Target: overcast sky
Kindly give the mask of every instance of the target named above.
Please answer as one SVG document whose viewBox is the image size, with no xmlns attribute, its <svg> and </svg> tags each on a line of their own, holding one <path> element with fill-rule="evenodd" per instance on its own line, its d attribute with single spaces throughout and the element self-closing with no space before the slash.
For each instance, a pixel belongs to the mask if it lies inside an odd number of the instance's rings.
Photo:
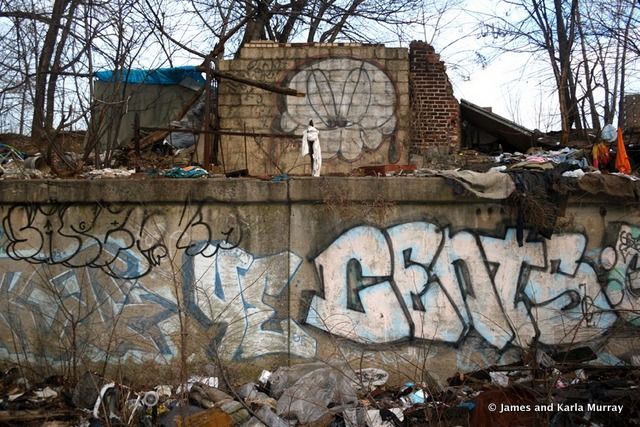
<svg viewBox="0 0 640 427">
<path fill-rule="evenodd" d="M 479 38 L 477 34 L 478 18 L 482 19 L 483 14 L 515 18 L 517 12 L 504 1 L 496 0 L 467 0 L 461 9 L 450 9 L 441 32 L 433 38 L 432 43 L 447 65 L 449 78 L 453 83 L 455 98 L 464 99 L 483 107 L 492 107 L 494 112 L 531 129 L 539 129 L 543 131 L 560 130 L 560 125 L 557 96 L 554 82 L 550 67 L 542 55 L 536 60 L 531 55 L 522 53 L 503 53 L 493 58 L 487 58 L 487 62 L 482 67 L 479 54 L 490 55 L 486 47 L 497 42 L 489 37 Z M 640 71 L 636 62 L 635 69 L 628 70 L 626 93 L 640 93 Z M 418 39 L 424 39 L 425 32 L 418 28 L 413 31 Z M 427 39 L 434 32 L 427 30 Z"/>
</svg>

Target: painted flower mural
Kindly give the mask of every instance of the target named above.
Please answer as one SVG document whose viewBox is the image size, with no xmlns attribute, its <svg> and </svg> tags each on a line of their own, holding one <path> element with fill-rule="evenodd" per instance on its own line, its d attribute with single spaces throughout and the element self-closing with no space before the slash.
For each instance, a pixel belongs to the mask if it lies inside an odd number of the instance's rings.
<svg viewBox="0 0 640 427">
<path fill-rule="evenodd" d="M 384 71 L 369 62 L 348 58 L 329 58 L 307 65 L 296 72 L 287 85 L 307 94 L 304 98 L 286 97 L 285 108 L 280 120 L 280 126 L 285 132 L 300 133 L 306 128 L 309 120 L 313 120 L 315 125 L 320 131 L 323 158 L 332 158 L 338 156 L 348 161 L 354 161 L 359 158 L 363 150 L 376 150 L 384 140 L 395 132 L 397 119 L 395 111 L 396 97 L 396 88 Z"/>
</svg>

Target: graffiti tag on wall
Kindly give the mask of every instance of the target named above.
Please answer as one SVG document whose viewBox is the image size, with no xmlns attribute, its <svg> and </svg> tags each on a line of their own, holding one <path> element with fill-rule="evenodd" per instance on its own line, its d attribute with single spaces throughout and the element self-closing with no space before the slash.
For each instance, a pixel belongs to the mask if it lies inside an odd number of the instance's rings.
<svg viewBox="0 0 640 427">
<path fill-rule="evenodd" d="M 504 236 L 496 237 L 465 231 L 453 233 L 449 227 L 442 228 L 429 222 L 411 222 L 382 230 L 367 225 L 349 229 L 314 259 L 314 263 L 322 283 L 322 293 L 313 297 L 306 319 L 307 324 L 362 343 L 385 343 L 414 338 L 459 343 L 473 327 L 489 344 L 501 349 L 510 344 L 525 346 L 534 340 L 551 345 L 585 341 L 605 333 L 618 318 L 613 308 L 637 307 L 640 284 L 636 265 L 640 249 L 640 230 L 621 227 L 616 247 L 603 250 L 609 264 L 602 267 L 609 270 L 609 286 L 602 286 L 592 265 L 584 260 L 587 238 L 581 233 L 556 234 L 550 240 L 526 241 L 523 246 L 518 246 L 515 229 L 507 229 Z"/>
<path fill-rule="evenodd" d="M 6 210 L 0 231 L 0 292 L 3 296 L 3 306 L 0 312 L 0 355 L 16 355 L 53 362 L 68 360 L 71 347 L 92 360 L 143 360 L 166 361 L 176 357 L 180 324 L 177 294 L 185 305 L 184 310 L 206 328 L 216 326 L 216 334 L 211 343 L 224 349 L 224 356 L 240 359 L 287 352 L 304 357 L 315 356 L 316 343 L 292 320 L 285 316 L 278 317 L 275 303 L 286 294 L 290 278 L 298 269 L 301 260 L 288 252 L 258 258 L 240 248 L 242 233 L 229 222 L 213 225 L 202 206 L 185 206 L 172 217 L 155 211 L 132 207 L 103 206 L 95 204 L 82 206 L 62 205 L 15 205 Z M 221 235 L 224 239 L 214 240 L 214 235 Z M 223 231 L 214 232 L 219 224 Z"/>
<path fill-rule="evenodd" d="M 332 158 L 338 156 L 348 161 L 355 161 L 361 154 L 363 150 L 376 150 L 386 138 L 394 135 L 397 119 L 395 109 L 397 95 L 394 85 L 384 71 L 371 63 L 351 58 L 327 58 L 307 65 L 298 70 L 286 85 L 307 94 L 304 98 L 286 97 L 284 101 L 286 105 L 280 120 L 280 126 L 283 131 L 301 134 L 311 119 L 320 131 L 323 158 Z"/>
<path fill-rule="evenodd" d="M 616 233 L 617 238 L 613 246 L 608 246 L 601 252 L 600 263 L 603 269 L 607 271 L 606 283 L 607 295 L 612 305 L 623 319 L 635 325 L 640 327 L 640 318 L 638 314 L 640 309 L 640 266 L 638 262 L 640 255 L 640 227 L 618 223 Z"/>
</svg>

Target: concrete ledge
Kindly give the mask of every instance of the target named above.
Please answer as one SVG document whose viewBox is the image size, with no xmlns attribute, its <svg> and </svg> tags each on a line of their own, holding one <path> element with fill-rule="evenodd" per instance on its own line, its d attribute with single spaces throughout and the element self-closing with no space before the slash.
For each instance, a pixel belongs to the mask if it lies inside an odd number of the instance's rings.
<svg viewBox="0 0 640 427">
<path fill-rule="evenodd" d="M 322 203 L 329 199 L 339 198 L 356 202 L 364 202 L 385 200 L 397 203 L 457 203 L 502 202 L 478 197 L 468 192 L 462 195 L 455 195 L 453 187 L 440 177 L 325 177 L 315 178 L 300 176 L 285 182 L 273 182 L 249 178 L 227 179 L 169 179 L 161 178 L 139 179 L 57 180 L 0 180 L 0 203 L 91 203 L 99 201 L 113 203 L 181 203 L 185 201 L 240 204 L 249 203 Z M 577 193 L 570 196 L 569 203 L 575 205 L 596 205 L 605 203 L 612 205 L 636 205 L 636 200 L 616 198 L 602 194 L 594 195 L 583 193 Z"/>
<path fill-rule="evenodd" d="M 68 203 L 89 203 L 99 201 L 114 203 L 182 203 L 186 200 L 199 201 L 233 203 L 278 202 L 283 203 L 287 201 L 287 184 L 249 179 L 167 179 L 163 178 L 143 179 L 127 179 L 73 180 L 48 180 L 0 181 L 0 203 L 47 203 L 51 202 Z"/>
<path fill-rule="evenodd" d="M 342 199 L 358 202 L 386 200 L 398 203 L 409 202 L 426 202 L 430 203 L 451 202 L 476 202 L 480 199 L 472 195 L 456 196 L 451 186 L 447 184 L 444 178 L 436 177 L 386 177 L 382 178 L 376 177 L 323 177 L 319 178 L 299 177 L 289 181 L 290 190 L 289 197 L 292 202 L 318 202 L 338 196 Z"/>
</svg>

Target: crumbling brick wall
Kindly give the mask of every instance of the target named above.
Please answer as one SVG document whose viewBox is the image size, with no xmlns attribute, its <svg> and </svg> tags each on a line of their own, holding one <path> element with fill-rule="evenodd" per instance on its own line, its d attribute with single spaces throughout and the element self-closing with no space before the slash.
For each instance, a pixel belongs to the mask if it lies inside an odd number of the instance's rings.
<svg viewBox="0 0 640 427">
<path fill-rule="evenodd" d="M 453 94 L 453 89 L 446 73 L 446 67 L 432 46 L 422 41 L 415 41 L 410 44 L 409 58 L 410 62 L 410 84 L 412 120 L 412 133 L 410 154 L 415 154 L 429 156 L 435 153 L 442 154 L 449 154 L 458 150 L 459 144 L 459 104 Z"/>
</svg>

